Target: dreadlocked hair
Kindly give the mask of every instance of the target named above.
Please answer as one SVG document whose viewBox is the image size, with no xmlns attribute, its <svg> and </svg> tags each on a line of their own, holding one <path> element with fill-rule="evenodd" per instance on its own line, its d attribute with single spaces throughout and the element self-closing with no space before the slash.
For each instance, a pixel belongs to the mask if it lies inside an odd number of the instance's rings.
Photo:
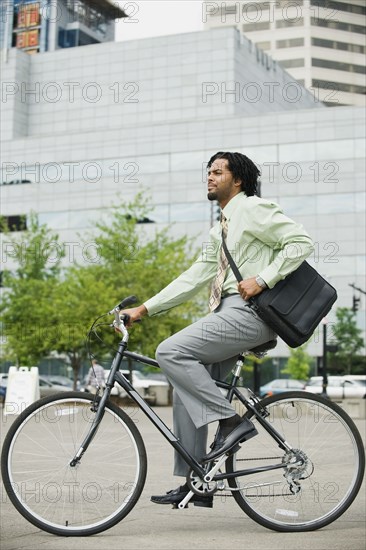
<svg viewBox="0 0 366 550">
<path fill-rule="evenodd" d="M 260 175 L 260 171 L 254 163 L 246 156 L 237 152 L 218 152 L 211 157 L 206 168 L 210 168 L 213 162 L 218 158 L 227 159 L 228 163 L 228 168 L 233 175 L 234 179 L 241 181 L 241 190 L 248 196 L 252 196 L 258 194 L 258 179 Z"/>
</svg>

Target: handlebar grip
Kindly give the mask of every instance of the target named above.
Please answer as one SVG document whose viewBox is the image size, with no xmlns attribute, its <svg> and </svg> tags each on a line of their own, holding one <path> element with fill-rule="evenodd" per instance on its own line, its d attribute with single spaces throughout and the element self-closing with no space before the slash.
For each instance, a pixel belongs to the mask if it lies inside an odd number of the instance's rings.
<svg viewBox="0 0 366 550">
<path fill-rule="evenodd" d="M 124 309 L 124 308 L 137 302 L 138 301 L 136 296 L 134 295 L 132 295 L 122 300 L 122 302 L 116 306 L 120 309 Z"/>
</svg>

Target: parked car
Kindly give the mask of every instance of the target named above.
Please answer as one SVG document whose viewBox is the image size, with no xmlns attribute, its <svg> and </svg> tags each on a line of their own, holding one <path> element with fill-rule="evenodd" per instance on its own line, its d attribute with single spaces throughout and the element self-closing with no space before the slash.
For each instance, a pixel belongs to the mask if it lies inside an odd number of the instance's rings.
<svg viewBox="0 0 366 550">
<path fill-rule="evenodd" d="M 326 390 L 327 395 L 332 399 L 357 398 L 366 398 L 366 376 L 346 375 L 344 376 L 328 376 L 328 382 Z M 323 376 L 315 376 L 310 379 L 305 388 L 305 391 L 320 394 L 323 390 Z"/>
<path fill-rule="evenodd" d="M 72 379 L 66 376 L 58 375 L 44 375 L 44 374 L 41 376 L 52 384 L 61 385 L 66 387 L 71 390 L 73 390 L 74 382 Z M 77 391 L 80 387 L 80 383 L 81 382 L 77 381 Z"/>
<path fill-rule="evenodd" d="M 150 402 L 154 403 L 156 398 L 153 387 L 164 387 L 168 390 L 169 385 L 167 381 L 150 377 L 137 370 L 132 370 L 132 384 L 134 387 L 143 398 Z M 116 383 L 112 390 L 111 394 L 123 398 L 127 397 L 127 394 L 124 389 L 117 384 Z M 81 387 L 81 391 L 87 391 L 87 375 L 84 379 Z M 119 370 L 125 377 L 129 379 L 129 370 Z M 105 380 L 107 380 L 110 371 L 105 368 Z"/>
<path fill-rule="evenodd" d="M 57 393 L 70 390 L 70 388 L 62 385 L 57 384 L 53 384 L 44 378 L 40 376 L 39 378 L 40 396 L 41 398 Z M 0 389 L 1 387 L 0 393 L 3 397 L 5 399 L 8 380 L 8 373 L 0 374 Z"/>
<path fill-rule="evenodd" d="M 262 398 L 263 397 L 274 395 L 287 391 L 304 390 L 305 386 L 305 381 L 298 380 L 294 379 L 275 379 L 260 387 L 259 394 Z"/>
<path fill-rule="evenodd" d="M 0 385 L 0 403 L 4 402 L 5 401 L 6 391 L 6 387 Z"/>
</svg>

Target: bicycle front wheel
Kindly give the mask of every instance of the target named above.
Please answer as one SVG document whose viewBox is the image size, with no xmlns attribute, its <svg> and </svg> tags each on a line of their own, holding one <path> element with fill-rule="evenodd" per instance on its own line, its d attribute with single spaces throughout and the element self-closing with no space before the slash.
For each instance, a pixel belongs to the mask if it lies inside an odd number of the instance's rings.
<svg viewBox="0 0 366 550">
<path fill-rule="evenodd" d="M 1 467 L 4 484 L 10 499 L 19 512 L 34 525 L 41 529 L 57 535 L 68 536 L 85 536 L 101 532 L 113 526 L 129 513 L 136 503 L 142 491 L 146 476 L 147 462 L 145 448 L 141 437 L 132 419 L 122 410 L 108 401 L 103 418 L 94 437 L 78 465 L 72 467 L 70 463 L 89 430 L 95 416 L 93 404 L 94 396 L 83 393 L 66 392 L 40 400 L 28 407 L 12 425 L 4 442 L 1 460 Z"/>
<path fill-rule="evenodd" d="M 262 400 L 260 404 L 266 407 L 269 414 L 267 420 L 283 437 L 292 450 L 282 451 L 276 442 L 256 420 L 252 418 L 258 430 L 258 435 L 242 445 L 240 449 L 227 460 L 226 467 L 227 472 L 231 473 L 252 468 L 257 470 L 249 475 L 229 479 L 229 486 L 236 501 L 249 517 L 265 527 L 278 531 L 294 532 L 315 530 L 331 523 L 346 511 L 357 495 L 362 482 L 365 465 L 365 456 L 361 437 L 354 423 L 342 409 L 330 401 L 319 396 L 304 392 L 290 392 Z M 272 469 L 265 469 L 270 465 L 279 467 Z M 263 471 L 258 471 L 259 467 L 263 467 Z"/>
</svg>

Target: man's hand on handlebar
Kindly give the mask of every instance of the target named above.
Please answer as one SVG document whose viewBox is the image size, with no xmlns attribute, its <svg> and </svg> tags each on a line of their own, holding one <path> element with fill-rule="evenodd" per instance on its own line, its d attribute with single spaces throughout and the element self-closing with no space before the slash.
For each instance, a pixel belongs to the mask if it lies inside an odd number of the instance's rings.
<svg viewBox="0 0 366 550">
<path fill-rule="evenodd" d="M 120 316 L 126 314 L 124 315 L 128 315 L 128 322 L 124 324 L 128 327 L 131 327 L 133 323 L 140 320 L 143 316 L 147 315 L 147 310 L 146 308 L 143 304 L 139 306 L 132 308 L 121 310 L 119 313 Z"/>
</svg>

